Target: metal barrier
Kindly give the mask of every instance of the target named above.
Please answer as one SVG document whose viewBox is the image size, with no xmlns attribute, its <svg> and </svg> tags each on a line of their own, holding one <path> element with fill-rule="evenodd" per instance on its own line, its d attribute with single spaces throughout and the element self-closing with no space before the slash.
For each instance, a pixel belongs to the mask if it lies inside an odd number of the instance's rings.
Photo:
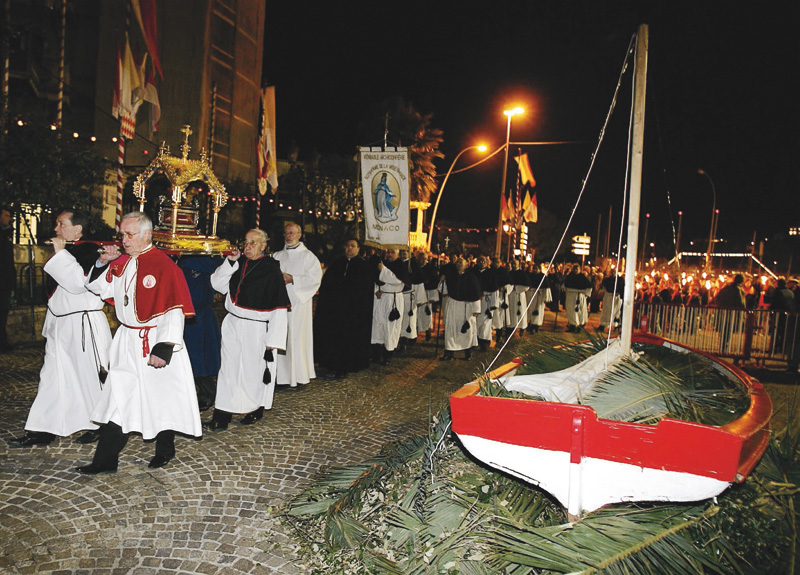
<svg viewBox="0 0 800 575">
<path fill-rule="evenodd" d="M 712 307 L 697 307 L 671 304 L 636 304 L 634 311 L 634 329 L 658 335 L 715 355 L 737 359 L 773 360 L 791 362 L 800 357 L 800 324 L 797 313 L 768 310 L 748 310 Z"/>
<path fill-rule="evenodd" d="M 28 264 L 20 266 L 17 276 L 15 293 L 16 297 L 16 305 L 44 304 L 47 302 L 46 285 L 46 274 L 43 269 L 43 265 L 37 263 L 33 267 L 33 274 L 29 273 L 32 267 Z"/>
</svg>

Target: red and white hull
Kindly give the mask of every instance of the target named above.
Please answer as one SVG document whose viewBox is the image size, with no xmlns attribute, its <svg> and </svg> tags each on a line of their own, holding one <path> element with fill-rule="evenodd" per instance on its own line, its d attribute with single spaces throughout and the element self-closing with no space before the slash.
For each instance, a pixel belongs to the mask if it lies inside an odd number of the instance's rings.
<svg viewBox="0 0 800 575">
<path fill-rule="evenodd" d="M 707 356 L 742 382 L 750 390 L 751 406 L 742 417 L 722 427 L 718 427 L 666 418 L 654 426 L 599 419 L 593 409 L 584 405 L 480 396 L 478 383 L 467 384 L 450 397 L 453 428 L 468 451 L 485 463 L 541 487 L 558 499 L 571 515 L 578 516 L 610 503 L 629 501 L 696 501 L 716 496 L 735 481 L 742 481 L 755 465 L 767 446 L 772 405 L 761 384 L 737 368 Z M 521 362 L 516 360 L 492 372 L 493 379 L 512 374 Z M 633 337 L 635 341 L 686 348 L 649 335 Z"/>
</svg>

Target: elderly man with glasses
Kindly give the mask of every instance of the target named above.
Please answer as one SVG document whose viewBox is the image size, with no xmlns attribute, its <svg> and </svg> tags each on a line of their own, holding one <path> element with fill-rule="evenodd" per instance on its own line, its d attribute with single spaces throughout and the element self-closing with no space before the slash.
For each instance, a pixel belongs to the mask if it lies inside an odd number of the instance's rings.
<svg viewBox="0 0 800 575">
<path fill-rule="evenodd" d="M 202 432 L 192 370 L 183 339 L 184 318 L 195 316 L 184 274 L 169 257 L 152 244 L 152 221 L 144 212 L 133 212 L 123 216 L 120 227 L 124 256 L 116 246 L 108 246 L 100 258 L 100 264 L 111 261 L 108 272 L 86 286 L 106 300 L 113 299 L 117 318 L 120 324 L 111 343 L 108 377 L 92 416 L 93 421 L 102 425 L 99 442 L 91 464 L 76 468 L 81 473 L 93 475 L 117 471 L 119 454 L 125 446 L 130 432 L 140 432 L 144 440 L 156 439 L 155 455 L 147 467 L 158 468 L 165 466 L 175 455 L 174 437 L 176 432 L 192 436 L 201 436 Z"/>
<path fill-rule="evenodd" d="M 226 430 L 234 413 L 244 413 L 241 423 L 245 425 L 253 424 L 263 417 L 264 410 L 272 407 L 275 384 L 275 357 L 272 351 L 286 349 L 288 316 L 290 301 L 278 262 L 266 254 L 267 234 L 259 229 L 252 229 L 245 235 L 244 256 L 237 250 L 211 275 L 211 283 L 215 290 L 226 295 L 225 308 L 228 312 L 222 324 L 221 368 L 218 377 L 213 417 L 205 426 L 212 431 Z"/>
</svg>

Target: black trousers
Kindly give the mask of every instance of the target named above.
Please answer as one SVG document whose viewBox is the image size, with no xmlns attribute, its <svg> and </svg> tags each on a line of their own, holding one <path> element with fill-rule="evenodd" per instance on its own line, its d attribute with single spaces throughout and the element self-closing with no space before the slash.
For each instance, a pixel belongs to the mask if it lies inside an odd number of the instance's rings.
<svg viewBox="0 0 800 575">
<path fill-rule="evenodd" d="M 108 468 L 117 468 L 119 454 L 128 442 L 129 434 L 123 432 L 121 427 L 115 423 L 110 422 L 101 426 L 101 432 L 98 444 L 93 459 L 93 464 Z M 175 454 L 174 439 L 176 433 L 172 430 L 163 430 L 156 435 L 156 455 L 162 455 L 168 458 L 173 458 Z"/>
</svg>

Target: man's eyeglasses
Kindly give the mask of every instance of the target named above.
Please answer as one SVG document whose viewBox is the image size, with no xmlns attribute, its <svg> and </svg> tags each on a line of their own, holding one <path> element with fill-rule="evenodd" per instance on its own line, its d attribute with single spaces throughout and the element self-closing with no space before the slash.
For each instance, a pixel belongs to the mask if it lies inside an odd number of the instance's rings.
<svg viewBox="0 0 800 575">
<path fill-rule="evenodd" d="M 136 236 L 140 234 L 142 232 L 123 232 L 116 235 L 117 239 L 121 241 L 122 240 L 126 238 L 129 240 Z"/>
<path fill-rule="evenodd" d="M 260 245 L 264 244 L 265 242 L 260 241 L 256 240 L 247 240 L 243 243 L 245 247 L 249 246 L 253 246 Z"/>
</svg>

